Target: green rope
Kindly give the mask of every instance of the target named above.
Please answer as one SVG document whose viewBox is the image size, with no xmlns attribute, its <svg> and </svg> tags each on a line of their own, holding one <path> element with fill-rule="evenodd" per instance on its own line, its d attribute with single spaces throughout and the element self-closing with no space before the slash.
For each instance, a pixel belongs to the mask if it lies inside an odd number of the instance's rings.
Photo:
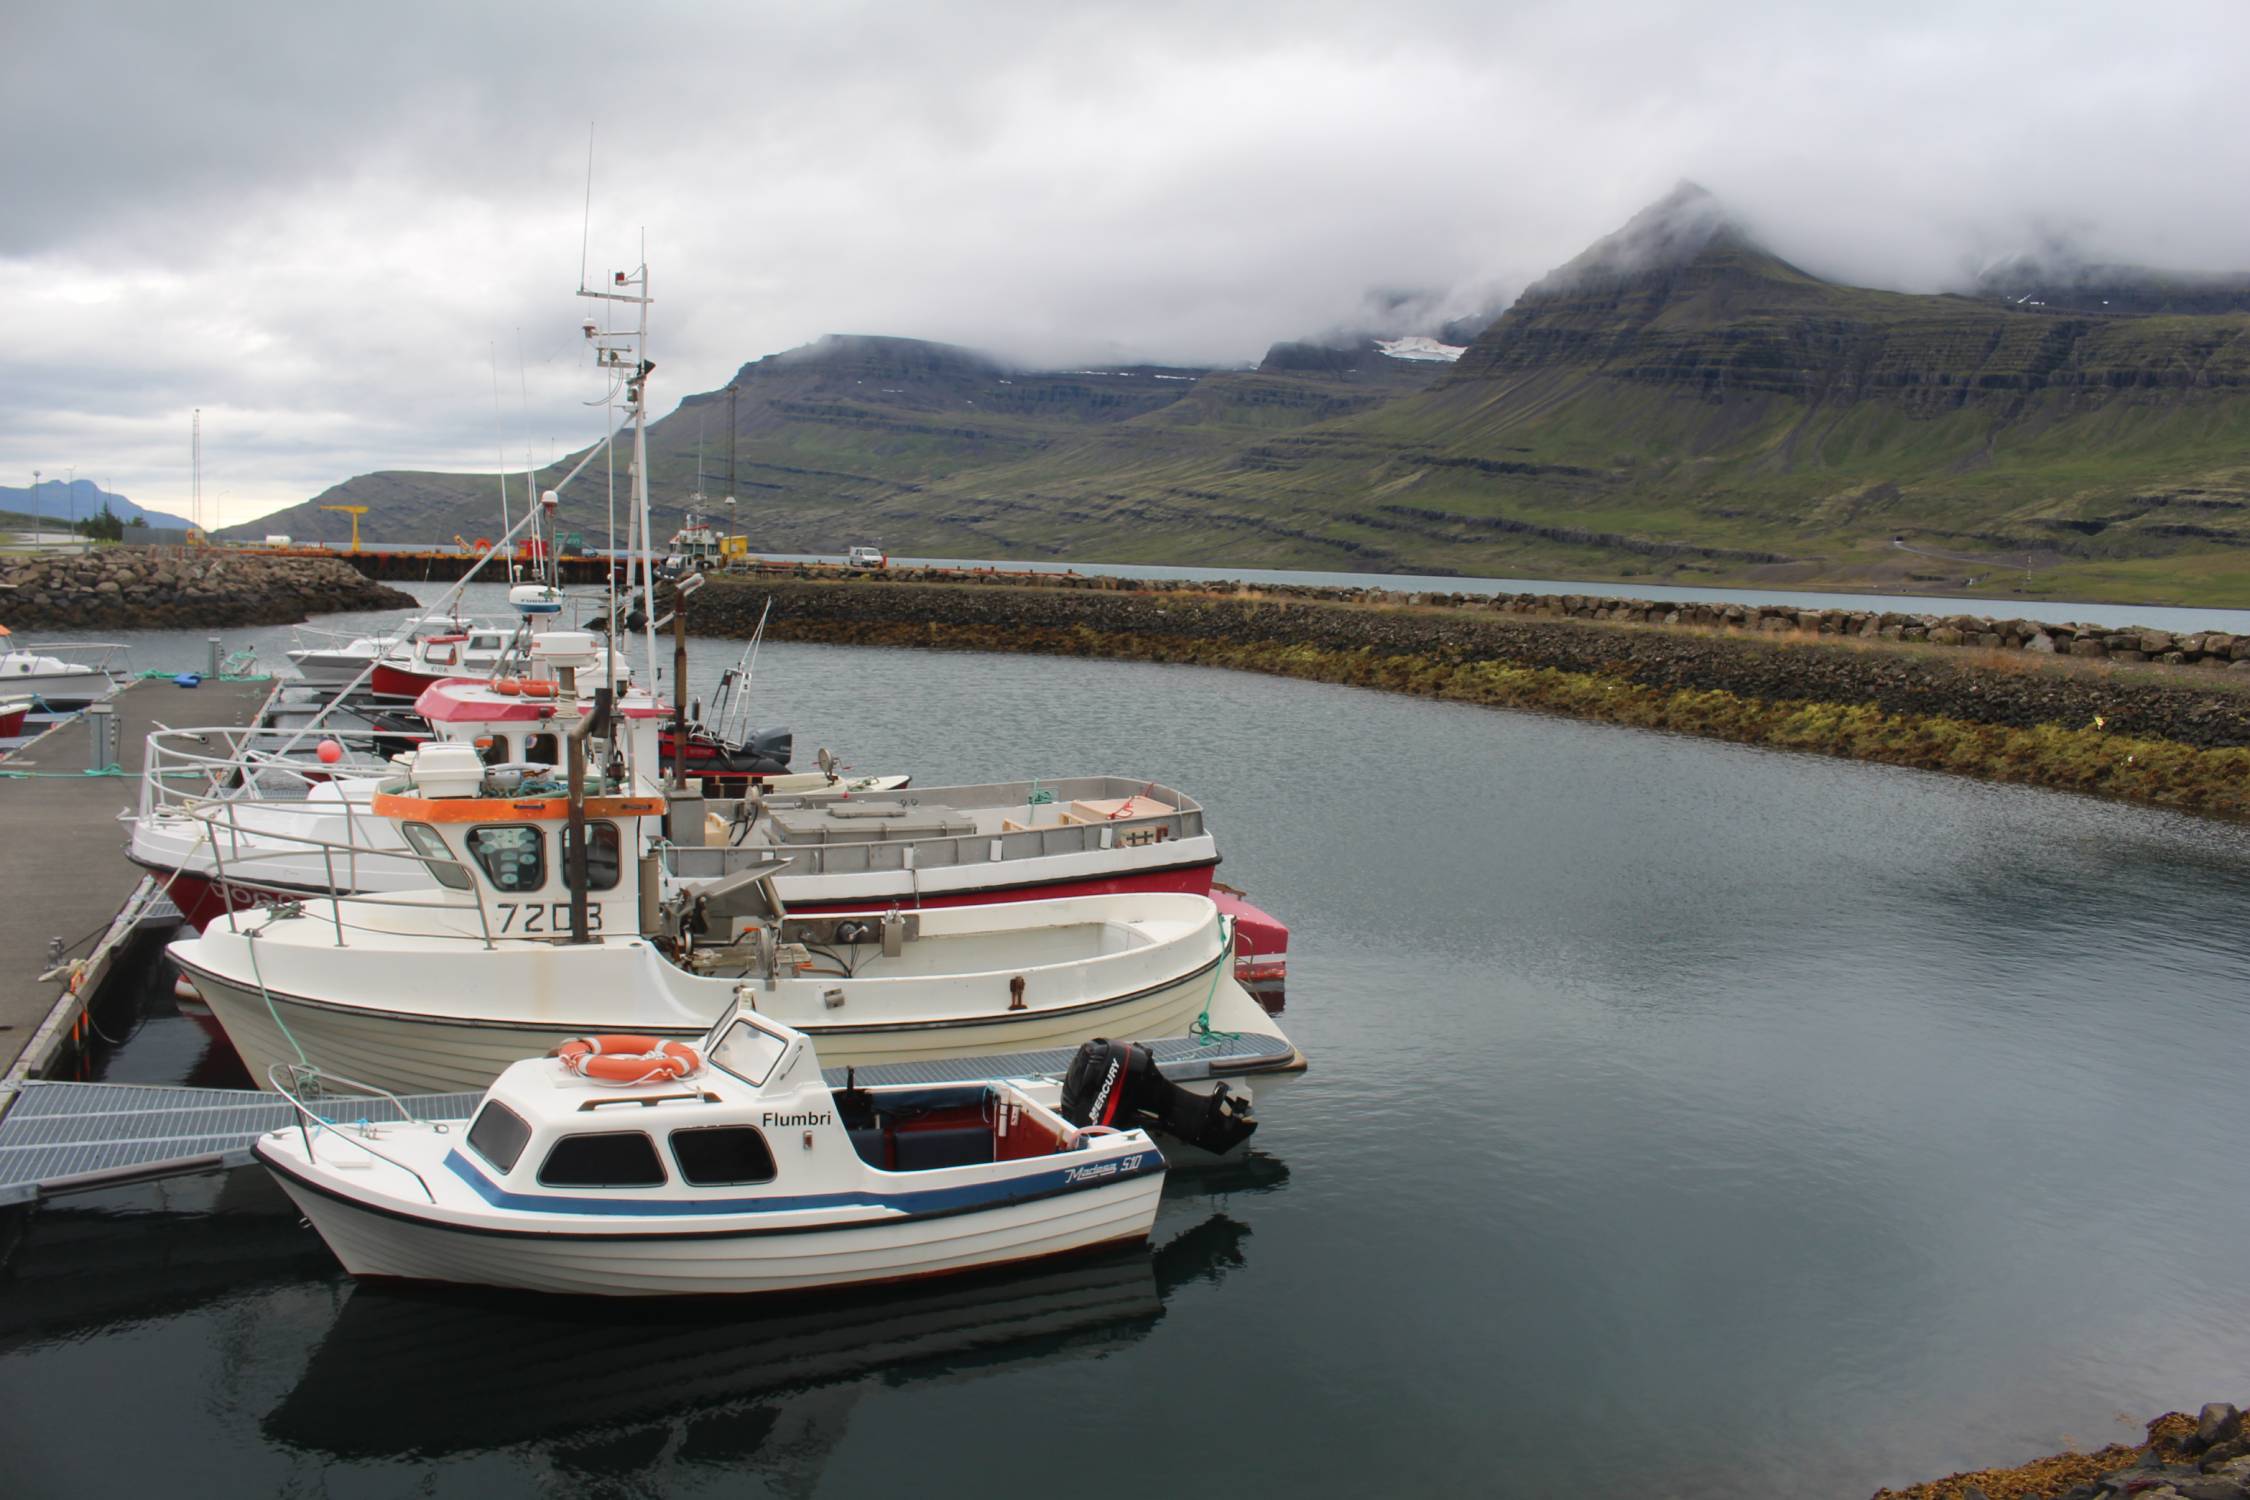
<svg viewBox="0 0 2250 1500">
<path fill-rule="evenodd" d="M 21 770 L 0 770 L 0 779 L 67 779 L 78 780 L 88 777 L 119 777 L 130 774 L 115 763 L 98 769 L 91 768 L 75 772 L 41 772 Z"/>
<path fill-rule="evenodd" d="M 1196 1038 L 1198 1045 L 1213 1045 L 1240 1040 L 1240 1033 L 1212 1029 L 1210 1025 L 1210 1009 L 1220 980 L 1227 970 L 1234 951 L 1233 933 L 1230 925 L 1221 956 L 1213 969 L 1213 977 L 1200 1014 L 1190 1028 L 1190 1035 Z"/>
<path fill-rule="evenodd" d="M 309 1058 L 281 1017 L 268 988 L 263 980 L 256 949 L 256 938 L 274 921 L 285 915 L 301 915 L 302 907 L 292 903 L 287 907 L 273 907 L 267 921 L 259 927 L 243 933 L 248 951 L 254 978 L 271 1016 L 277 1027 L 296 1053 L 301 1067 L 312 1068 Z"/>
<path fill-rule="evenodd" d="M 1038 779 L 1034 778 L 1031 784 L 1031 790 L 1027 798 L 1027 806 L 1037 806 L 1050 804 L 1055 801 L 1055 792 L 1041 787 Z"/>
</svg>

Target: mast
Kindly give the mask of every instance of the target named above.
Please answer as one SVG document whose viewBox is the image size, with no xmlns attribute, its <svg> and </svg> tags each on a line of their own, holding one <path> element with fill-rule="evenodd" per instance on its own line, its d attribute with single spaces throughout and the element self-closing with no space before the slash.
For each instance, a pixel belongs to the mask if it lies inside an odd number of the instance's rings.
<svg viewBox="0 0 2250 1500">
<path fill-rule="evenodd" d="M 192 528 L 200 532 L 209 533 L 203 516 L 200 423 L 200 409 L 196 408 L 191 423 L 191 467 L 192 475 L 191 508 Z"/>
<path fill-rule="evenodd" d="M 649 675 L 653 682 L 658 661 L 655 631 L 654 564 L 647 477 L 646 418 L 646 382 L 655 365 L 647 356 L 650 297 L 650 281 L 644 247 L 642 263 L 632 271 L 612 271 L 607 285 L 598 289 L 581 285 L 577 295 L 593 300 L 631 305 L 637 309 L 637 322 L 631 330 L 607 329 L 589 317 L 581 329 L 595 347 L 598 366 L 621 382 L 610 395 L 613 403 L 621 393 L 633 431 L 629 470 L 630 482 L 628 536 L 628 599 L 631 593 L 632 564 L 639 563 L 642 618 Z"/>
</svg>

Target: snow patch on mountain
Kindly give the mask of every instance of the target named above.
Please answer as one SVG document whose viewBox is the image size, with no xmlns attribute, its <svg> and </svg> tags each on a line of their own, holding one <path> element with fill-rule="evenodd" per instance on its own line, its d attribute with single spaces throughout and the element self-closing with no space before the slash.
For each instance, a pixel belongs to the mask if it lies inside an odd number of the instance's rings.
<svg viewBox="0 0 2250 1500">
<path fill-rule="evenodd" d="M 1466 346 L 1450 345 L 1426 336 L 1409 336 L 1395 339 L 1376 341 L 1376 347 L 1385 355 L 1398 359 L 1429 362 L 1455 362 L 1463 355 Z"/>
</svg>

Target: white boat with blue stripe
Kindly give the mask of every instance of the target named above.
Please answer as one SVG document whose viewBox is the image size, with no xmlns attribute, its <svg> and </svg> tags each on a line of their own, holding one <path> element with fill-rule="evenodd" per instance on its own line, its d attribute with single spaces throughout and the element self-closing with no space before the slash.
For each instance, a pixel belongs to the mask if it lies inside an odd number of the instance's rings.
<svg viewBox="0 0 2250 1500">
<path fill-rule="evenodd" d="M 300 1124 L 262 1137 L 253 1148 L 351 1274 L 563 1293 L 619 1296 L 765 1293 L 860 1285 L 970 1271 L 1144 1240 L 1152 1229 L 1166 1162 L 1146 1130 L 1072 1121 L 1006 1082 L 831 1089 L 806 1035 L 738 1006 L 705 1039 L 700 1053 L 653 1039 L 613 1039 L 510 1065 L 465 1122 L 350 1123 L 352 1103 L 312 1069 L 276 1070 L 275 1082 L 298 1106 Z M 1121 1118 L 1106 1091 L 1087 1120 Z M 629 1052 L 644 1040 L 652 1052 L 644 1065 Z"/>
</svg>

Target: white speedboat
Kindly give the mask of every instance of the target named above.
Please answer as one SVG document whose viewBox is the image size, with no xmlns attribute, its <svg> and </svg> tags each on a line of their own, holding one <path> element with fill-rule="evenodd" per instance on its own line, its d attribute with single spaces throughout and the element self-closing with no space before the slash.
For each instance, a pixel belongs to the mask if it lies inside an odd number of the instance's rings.
<svg viewBox="0 0 2250 1500">
<path fill-rule="evenodd" d="M 118 643 L 65 643 L 26 648 L 15 647 L 6 626 L 0 626 L 0 693 L 13 697 L 30 693 L 52 710 L 76 709 L 108 697 L 117 687 L 112 664 L 128 647 Z"/>
<path fill-rule="evenodd" d="M 298 1101 L 300 1124 L 262 1137 L 252 1148 L 351 1274 L 602 1296 L 766 1293 L 898 1281 L 1008 1265 L 1148 1238 L 1167 1163 L 1145 1130 L 1072 1122 L 1006 1083 L 831 1090 L 808 1038 L 760 1014 L 736 1007 L 703 1040 L 702 1054 L 647 1038 L 586 1039 L 570 1055 L 516 1061 L 497 1079 L 469 1122 L 341 1125 L 322 1117 L 327 1101 Z M 617 1081 L 588 1079 L 586 1058 L 620 1063 Z"/>
<path fill-rule="evenodd" d="M 380 634 L 353 634 L 303 626 L 293 628 L 296 647 L 284 653 L 301 678 L 310 686 L 333 689 L 343 688 L 360 679 L 377 660 L 388 657 L 402 659 L 413 642 L 426 636 L 468 633 L 473 623 L 451 615 L 431 615 L 410 620 L 398 630 Z"/>
</svg>

